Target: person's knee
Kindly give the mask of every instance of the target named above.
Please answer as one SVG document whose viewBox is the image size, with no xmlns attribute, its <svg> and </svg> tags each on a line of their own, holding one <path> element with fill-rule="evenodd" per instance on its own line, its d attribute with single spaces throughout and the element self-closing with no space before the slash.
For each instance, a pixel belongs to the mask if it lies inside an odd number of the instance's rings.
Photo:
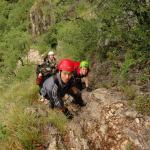
<svg viewBox="0 0 150 150">
<path fill-rule="evenodd" d="M 74 86 L 70 88 L 69 93 L 73 94 L 77 94 L 79 91 L 77 87 L 75 86 Z"/>
</svg>

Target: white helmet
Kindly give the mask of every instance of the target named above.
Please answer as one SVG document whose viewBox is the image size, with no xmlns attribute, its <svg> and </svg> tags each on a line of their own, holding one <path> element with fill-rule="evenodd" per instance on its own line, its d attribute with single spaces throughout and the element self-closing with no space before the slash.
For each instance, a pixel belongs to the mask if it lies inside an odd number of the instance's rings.
<svg viewBox="0 0 150 150">
<path fill-rule="evenodd" d="M 53 51 L 49 51 L 48 55 L 54 55 L 54 52 Z"/>
</svg>

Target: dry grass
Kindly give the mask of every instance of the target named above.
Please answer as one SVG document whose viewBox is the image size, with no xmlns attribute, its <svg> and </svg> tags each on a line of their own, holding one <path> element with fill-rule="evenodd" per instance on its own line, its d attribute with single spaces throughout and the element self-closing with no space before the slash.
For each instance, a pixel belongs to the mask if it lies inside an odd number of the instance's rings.
<svg viewBox="0 0 150 150">
<path fill-rule="evenodd" d="M 27 113 L 26 110 L 28 108 L 34 108 L 38 107 L 41 109 L 45 109 L 46 112 L 46 108 L 47 107 L 40 104 L 40 106 L 37 101 L 38 97 L 38 89 L 36 85 L 35 84 L 35 79 L 32 75 L 32 77 L 20 82 L 21 81 L 15 80 L 10 84 L 8 88 L 4 90 L 1 94 L 0 101 L 0 147 L 4 150 L 11 150 L 17 149 L 15 150 L 30 149 L 35 149 L 35 143 L 43 144 L 45 141 L 44 136 L 42 132 L 44 127 L 48 124 L 52 124 L 58 128 L 61 132 L 65 131 L 66 124 L 67 122 L 64 116 L 60 113 L 56 111 L 48 110 L 48 115 L 47 117 L 43 116 L 37 117 L 37 113 Z"/>
</svg>

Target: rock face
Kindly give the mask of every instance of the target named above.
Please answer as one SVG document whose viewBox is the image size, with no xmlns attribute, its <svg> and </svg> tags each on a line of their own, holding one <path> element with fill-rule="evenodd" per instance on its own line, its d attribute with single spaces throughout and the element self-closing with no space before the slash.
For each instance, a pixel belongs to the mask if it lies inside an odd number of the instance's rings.
<svg viewBox="0 0 150 150">
<path fill-rule="evenodd" d="M 20 61 L 17 62 L 17 66 L 15 72 L 15 74 L 18 70 L 22 65 L 22 64 L 26 64 L 28 62 L 35 64 L 41 64 L 43 62 L 43 58 L 42 57 L 39 53 L 39 51 L 34 49 L 30 49 L 27 55 L 28 56 L 26 56 L 22 58 L 21 57 L 22 62 Z"/>
<path fill-rule="evenodd" d="M 47 31 L 48 27 L 51 25 L 52 21 L 51 9 L 51 5 L 50 1 L 46 0 L 37 0 L 39 1 L 35 1 L 35 3 L 32 7 L 30 11 L 30 31 L 34 37 L 35 36 L 38 35 L 44 32 L 45 31 Z"/>
<path fill-rule="evenodd" d="M 28 61 L 35 64 L 42 63 L 43 60 L 42 59 L 41 54 L 40 56 L 39 51 L 32 49 L 30 49 L 27 56 L 29 58 L 25 58 L 29 60 Z"/>
<path fill-rule="evenodd" d="M 74 111 L 75 116 L 73 120 L 69 121 L 66 134 L 60 137 L 58 130 L 54 137 L 53 135 L 50 142 L 49 140 L 49 149 L 55 149 L 50 147 L 52 146 L 58 147 L 53 143 L 58 143 L 59 139 L 59 145 L 62 144 L 62 149 L 71 150 L 125 150 L 129 149 L 136 150 L 149 150 L 150 146 L 150 117 L 144 116 L 132 109 L 128 106 L 125 100 L 120 99 L 120 95 L 114 91 L 110 91 L 101 88 L 94 91 L 90 93 L 86 92 L 83 92 L 83 96 L 87 103 L 86 107 L 81 108 L 74 106 L 70 106 L 70 110 Z M 52 130 L 49 134 L 51 135 Z M 56 139 L 56 135 L 58 136 Z M 75 108 L 77 109 L 72 109 Z"/>
</svg>

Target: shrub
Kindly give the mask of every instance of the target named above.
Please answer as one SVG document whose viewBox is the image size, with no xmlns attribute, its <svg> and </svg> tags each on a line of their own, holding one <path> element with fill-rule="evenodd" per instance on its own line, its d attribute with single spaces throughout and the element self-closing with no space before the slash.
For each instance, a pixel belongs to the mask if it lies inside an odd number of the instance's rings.
<svg viewBox="0 0 150 150">
<path fill-rule="evenodd" d="M 8 132 L 6 128 L 7 127 L 1 124 L 3 123 L 0 123 L 0 140 L 1 140 L 5 139 L 8 133 Z"/>
<path fill-rule="evenodd" d="M 133 100 L 136 96 L 136 89 L 132 86 L 126 85 L 122 85 L 121 88 L 123 92 L 128 100 Z"/>
<path fill-rule="evenodd" d="M 34 68 L 35 70 L 35 66 L 33 65 L 24 65 L 26 66 L 21 66 L 18 70 L 15 78 L 17 79 L 15 80 L 23 81 L 27 80 L 27 78 L 28 80 L 31 75 L 32 74 L 34 78 L 35 73 Z"/>
<path fill-rule="evenodd" d="M 137 96 L 136 103 L 136 109 L 140 112 L 144 114 L 150 115 L 150 97 L 146 96 L 139 96 L 138 98 Z"/>
</svg>

